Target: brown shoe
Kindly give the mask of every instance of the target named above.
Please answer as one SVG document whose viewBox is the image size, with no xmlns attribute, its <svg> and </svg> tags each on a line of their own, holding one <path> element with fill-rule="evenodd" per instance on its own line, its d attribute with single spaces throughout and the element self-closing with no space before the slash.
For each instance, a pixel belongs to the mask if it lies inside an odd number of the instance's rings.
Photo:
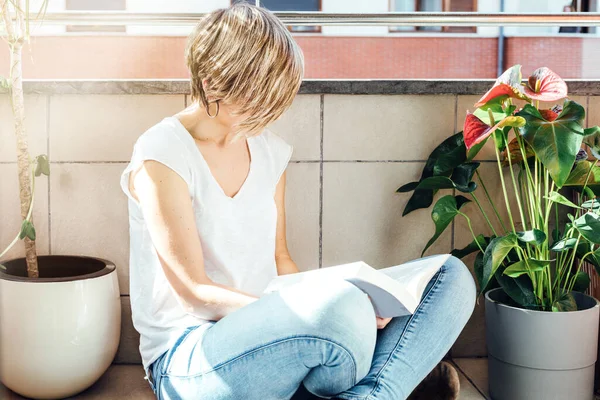
<svg viewBox="0 0 600 400">
<path fill-rule="evenodd" d="M 408 398 L 408 400 L 456 400 L 459 398 L 460 386 L 458 373 L 452 365 L 445 361 L 441 361 L 414 390 Z"/>
</svg>

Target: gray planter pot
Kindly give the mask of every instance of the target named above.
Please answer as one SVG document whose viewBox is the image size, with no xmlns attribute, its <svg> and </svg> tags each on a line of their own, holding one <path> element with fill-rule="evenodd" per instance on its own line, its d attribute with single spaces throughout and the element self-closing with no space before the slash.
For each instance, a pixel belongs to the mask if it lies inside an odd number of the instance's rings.
<svg viewBox="0 0 600 400">
<path fill-rule="evenodd" d="M 506 305 L 508 298 L 501 289 L 494 289 L 485 294 L 486 333 L 488 352 L 489 389 L 492 400 L 593 400 L 594 378 L 594 370 L 597 357 L 599 318 L 600 303 L 592 297 L 579 293 L 573 293 L 580 311 L 557 313 L 526 310 Z"/>
</svg>

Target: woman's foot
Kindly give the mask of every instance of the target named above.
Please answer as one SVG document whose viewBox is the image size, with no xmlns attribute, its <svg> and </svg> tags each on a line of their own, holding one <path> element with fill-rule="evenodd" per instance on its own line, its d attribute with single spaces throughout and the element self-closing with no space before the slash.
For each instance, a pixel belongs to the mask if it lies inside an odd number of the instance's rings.
<svg viewBox="0 0 600 400">
<path fill-rule="evenodd" d="M 455 400 L 459 398 L 460 386 L 458 373 L 452 365 L 445 361 L 439 363 L 415 389 L 408 398 L 408 400 Z"/>
</svg>

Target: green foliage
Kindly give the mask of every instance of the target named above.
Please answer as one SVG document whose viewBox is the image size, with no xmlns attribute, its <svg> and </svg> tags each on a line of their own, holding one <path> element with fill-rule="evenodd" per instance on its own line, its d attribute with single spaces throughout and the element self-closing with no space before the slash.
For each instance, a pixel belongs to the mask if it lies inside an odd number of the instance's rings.
<svg viewBox="0 0 600 400">
<path fill-rule="evenodd" d="M 600 273 L 600 202 L 596 197 L 600 192 L 600 127 L 584 128 L 585 110 L 581 105 L 567 99 L 567 87 L 563 80 L 546 67 L 534 72 L 525 85 L 521 85 L 521 67 L 517 65 L 506 71 L 476 105 L 476 110 L 467 116 L 463 130 L 447 139 L 433 150 L 419 180 L 402 186 L 397 192 L 413 192 L 402 215 L 433 205 L 434 194 L 443 189 L 462 193 L 470 197 L 448 195 L 440 198 L 433 207 L 431 215 L 436 232 L 424 247 L 423 255 L 448 227 L 457 215 L 465 218 L 473 239 L 465 248 L 451 250 L 454 256 L 464 258 L 474 254 L 474 272 L 481 294 L 499 285 L 516 305 L 526 309 L 554 312 L 572 311 L 578 309 L 571 292 L 587 290 L 590 283 L 589 274 L 581 269 L 586 261 Z M 478 172 L 479 163 L 471 161 L 485 145 L 493 146 L 500 186 L 488 187 Z M 538 109 L 538 101 L 558 101 L 563 99 L 564 103 L 550 110 Z M 473 214 L 479 214 L 486 225 L 486 232 L 471 223 Z M 529 102 L 520 111 L 512 102 L 516 98 Z M 584 142 L 596 159 L 589 159 L 585 152 L 580 150 Z M 503 193 L 502 203 L 493 200 L 495 192 Z M 494 143 L 485 144 L 492 135 Z"/>
<path fill-rule="evenodd" d="M 522 117 L 528 122 L 523 126 L 519 128 L 520 133 L 549 172 L 556 185 L 561 188 L 569 176 L 572 167 L 583 140 L 584 131 L 581 125 L 584 119 L 585 111 L 583 107 L 575 102 L 566 100 L 562 111 L 554 121 L 548 121 L 534 106 L 527 104 L 517 115 Z"/>
<path fill-rule="evenodd" d="M 462 196 L 457 196 L 447 195 L 438 200 L 432 210 L 431 217 L 435 225 L 435 232 L 433 237 L 429 241 L 423 250 L 422 254 L 435 242 L 452 221 L 459 213 L 460 208 L 465 204 L 469 202 L 469 200 Z"/>
</svg>

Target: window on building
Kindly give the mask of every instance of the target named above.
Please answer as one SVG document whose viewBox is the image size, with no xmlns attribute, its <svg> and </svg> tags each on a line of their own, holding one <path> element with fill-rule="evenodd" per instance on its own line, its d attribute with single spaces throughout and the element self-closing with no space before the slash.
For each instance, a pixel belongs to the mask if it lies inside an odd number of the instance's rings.
<svg viewBox="0 0 600 400">
<path fill-rule="evenodd" d="M 122 11 L 126 10 L 126 0 L 66 0 L 65 7 L 67 11 Z M 126 32 L 126 26 L 98 25 L 68 25 L 66 28 L 67 32 Z"/>
<path fill-rule="evenodd" d="M 321 0 L 260 0 L 259 5 L 277 13 L 277 11 L 322 11 L 322 5 Z M 288 29 L 293 32 L 320 32 L 321 30 L 320 26 L 299 26 L 288 26 Z M 235 1 L 231 2 L 235 4 Z"/>
<path fill-rule="evenodd" d="M 477 0 L 390 0 L 390 11 L 399 12 L 472 12 L 477 11 Z M 452 27 L 430 26 L 420 26 L 416 27 L 408 26 L 390 26 L 390 32 L 404 32 L 408 31 L 419 32 L 476 32 L 475 27 Z"/>
</svg>

